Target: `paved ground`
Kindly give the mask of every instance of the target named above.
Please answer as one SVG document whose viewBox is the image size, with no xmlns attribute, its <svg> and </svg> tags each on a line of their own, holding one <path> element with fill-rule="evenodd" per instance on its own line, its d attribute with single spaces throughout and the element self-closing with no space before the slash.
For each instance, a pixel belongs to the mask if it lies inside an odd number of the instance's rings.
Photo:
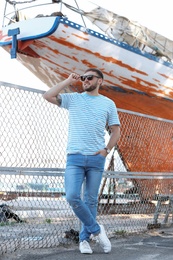
<svg viewBox="0 0 173 260">
<path fill-rule="evenodd" d="M 152 230 L 144 234 L 115 238 L 111 238 L 112 248 L 112 252 L 108 254 L 104 254 L 100 248 L 95 244 L 91 244 L 95 252 L 91 255 L 83 255 L 79 253 L 78 247 L 76 244 L 66 247 L 60 246 L 56 248 L 44 249 L 38 249 L 20 250 L 15 252 L 11 254 L 5 254 L 4 256 L 0 256 L 0 260 L 79 260 L 83 259 L 86 260 L 90 259 L 95 260 L 136 260 L 173 260 L 173 227 L 167 227 L 169 228 L 164 228 Z"/>
</svg>

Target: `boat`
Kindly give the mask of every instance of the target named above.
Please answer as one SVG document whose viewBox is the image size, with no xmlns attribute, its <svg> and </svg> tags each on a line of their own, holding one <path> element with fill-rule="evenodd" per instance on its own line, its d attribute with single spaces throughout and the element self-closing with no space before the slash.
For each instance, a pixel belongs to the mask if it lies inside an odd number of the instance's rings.
<svg viewBox="0 0 173 260">
<path fill-rule="evenodd" d="M 113 99 L 119 108 L 162 118 L 173 120 L 173 42 L 166 38 L 133 21 L 98 6 L 90 11 L 84 11 L 77 5 L 75 8 L 64 1 L 55 0 L 17 1 L 6 0 L 4 8 L 4 19 L 2 29 L 0 32 L 0 46 L 11 54 L 11 58 L 16 58 L 36 76 L 48 86 L 51 87 L 68 76 L 72 72 L 83 74 L 86 68 L 91 67 L 96 67 L 102 70 L 105 76 L 104 85 L 101 90 L 103 94 Z M 81 84 L 79 83 L 66 91 L 81 91 Z M 15 9 L 9 12 L 9 7 Z M 87 1 L 80 1 L 81 4 Z"/>
<path fill-rule="evenodd" d="M 54 0 L 50 1 L 46 0 L 38 0 L 18 1 L 6 0 L 4 8 L 4 19 L 2 28 L 0 32 L 0 46 L 10 54 L 11 58 L 15 58 L 20 62 L 49 87 L 53 86 L 67 77 L 70 73 L 75 72 L 82 75 L 87 68 L 98 68 L 104 73 L 104 84 L 100 90 L 102 94 L 112 99 L 116 104 L 118 109 L 134 112 L 136 114 L 140 113 L 149 117 L 155 117 L 172 122 L 173 118 L 173 41 L 170 40 L 130 19 L 121 16 L 99 6 L 96 6 L 91 10 L 86 11 L 79 7 L 75 0 L 75 6 L 68 3 L 68 1 Z M 117 147 L 127 171 L 138 172 L 142 171 L 147 172 L 172 172 L 173 167 L 172 154 L 172 140 L 170 134 L 170 125 L 164 125 L 165 132 L 169 133 L 164 140 L 167 144 L 167 148 L 162 153 L 163 139 L 158 142 L 158 136 L 154 135 L 151 146 L 149 142 L 154 129 L 146 135 L 145 145 L 139 142 L 130 143 L 130 136 L 127 135 L 125 146 L 121 145 Z M 78 83 L 65 89 L 65 92 L 82 91 L 82 86 L 80 81 Z M 131 127 L 132 132 L 138 140 L 140 132 L 144 130 L 142 124 L 138 129 L 132 122 Z M 122 134 L 126 134 L 126 126 L 122 126 Z M 133 151 L 133 158 L 129 159 L 128 155 Z M 82 5 L 85 1 L 78 1 Z M 147 127 L 151 127 L 150 121 Z M 15 8 L 11 12 L 10 8 Z"/>
</svg>

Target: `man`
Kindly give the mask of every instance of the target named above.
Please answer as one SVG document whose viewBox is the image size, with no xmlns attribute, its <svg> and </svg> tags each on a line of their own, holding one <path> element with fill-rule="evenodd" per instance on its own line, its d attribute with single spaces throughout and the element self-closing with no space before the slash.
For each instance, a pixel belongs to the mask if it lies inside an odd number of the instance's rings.
<svg viewBox="0 0 173 260">
<path fill-rule="evenodd" d="M 73 73 L 66 79 L 46 92 L 43 96 L 46 100 L 63 108 L 68 109 L 69 113 L 69 126 L 67 150 L 67 158 L 65 174 L 65 182 L 66 198 L 73 210 L 82 223 L 82 228 L 79 236 L 80 240 L 79 249 L 81 253 L 91 254 L 93 252 L 89 244 L 90 235 L 97 236 L 98 241 L 106 254 L 111 251 L 111 244 L 105 232 L 103 225 L 99 225 L 96 220 L 99 188 L 101 182 L 104 169 L 105 161 L 107 155 L 116 144 L 120 136 L 119 121 L 116 107 L 113 101 L 104 96 L 99 94 L 99 88 L 103 82 L 103 75 L 101 71 L 94 68 L 90 68 L 81 76 L 77 74 Z M 64 88 L 80 80 L 83 82 L 83 93 L 60 93 Z M 105 147 L 105 128 L 107 124 L 111 130 L 110 139 Z M 84 201 L 81 198 L 81 189 L 85 179 Z"/>
</svg>

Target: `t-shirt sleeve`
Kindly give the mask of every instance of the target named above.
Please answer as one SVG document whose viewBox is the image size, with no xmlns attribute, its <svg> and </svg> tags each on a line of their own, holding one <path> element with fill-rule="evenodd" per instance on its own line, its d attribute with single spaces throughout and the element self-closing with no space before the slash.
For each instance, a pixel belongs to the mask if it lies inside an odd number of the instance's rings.
<svg viewBox="0 0 173 260">
<path fill-rule="evenodd" d="M 110 107 L 108 115 L 108 124 L 109 126 L 114 125 L 120 125 L 120 122 L 116 106 L 114 102 L 113 101 L 110 103 Z"/>
<path fill-rule="evenodd" d="M 64 94 L 60 94 L 61 98 L 61 103 L 60 107 L 62 108 L 69 109 L 70 105 L 71 102 L 75 93 L 62 93 Z"/>
</svg>

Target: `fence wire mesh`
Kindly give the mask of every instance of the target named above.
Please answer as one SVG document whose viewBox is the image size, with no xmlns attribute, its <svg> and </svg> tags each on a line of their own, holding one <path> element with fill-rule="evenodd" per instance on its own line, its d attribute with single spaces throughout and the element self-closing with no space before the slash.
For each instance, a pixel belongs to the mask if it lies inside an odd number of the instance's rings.
<svg viewBox="0 0 173 260">
<path fill-rule="evenodd" d="M 64 180 L 64 172 L 66 156 L 66 148 L 68 125 L 68 114 L 66 110 L 57 107 L 43 100 L 41 91 L 18 86 L 1 82 L 0 91 L 1 106 L 0 153 L 0 254 L 22 248 L 29 248 L 52 247 L 63 243 L 67 244 L 78 240 L 78 233 L 81 223 L 77 220 L 65 199 Z M 173 191 L 173 122 L 166 120 L 144 116 L 127 111 L 118 110 L 121 123 L 121 137 L 118 144 L 108 157 L 106 162 L 105 171 L 100 188 L 98 210 L 98 221 L 104 224 L 109 237 L 115 236 L 119 234 L 144 231 L 161 223 L 172 223 L 170 216 L 173 210 Z M 109 136 L 107 131 L 105 139 Z"/>
</svg>

